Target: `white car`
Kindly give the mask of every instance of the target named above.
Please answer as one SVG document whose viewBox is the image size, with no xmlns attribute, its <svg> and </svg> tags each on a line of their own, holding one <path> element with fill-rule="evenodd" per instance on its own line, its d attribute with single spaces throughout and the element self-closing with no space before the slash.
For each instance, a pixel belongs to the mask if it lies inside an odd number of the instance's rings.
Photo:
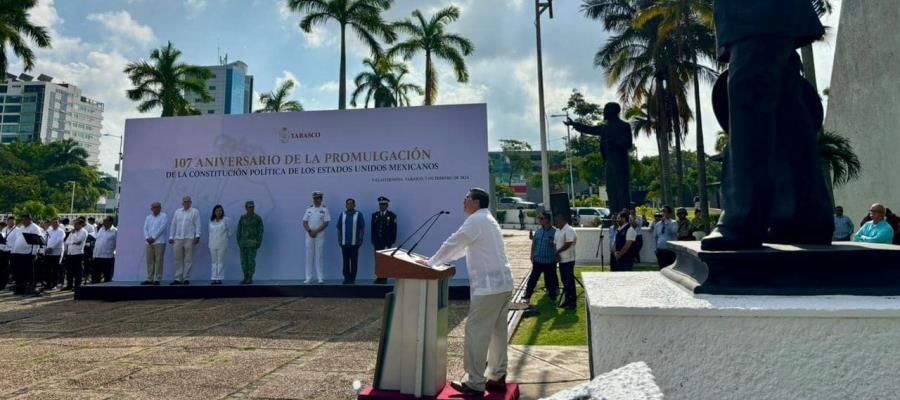
<svg viewBox="0 0 900 400">
<path fill-rule="evenodd" d="M 520 208 L 527 209 L 533 209 L 537 207 L 536 203 L 526 201 L 519 197 L 501 197 L 498 203 L 498 209 L 516 209 Z"/>
<path fill-rule="evenodd" d="M 571 210 L 577 215 L 578 219 L 576 222 L 581 226 L 597 226 L 594 221 L 599 218 L 601 220 L 610 218 L 610 213 L 609 209 L 600 207 L 575 207 Z"/>
</svg>

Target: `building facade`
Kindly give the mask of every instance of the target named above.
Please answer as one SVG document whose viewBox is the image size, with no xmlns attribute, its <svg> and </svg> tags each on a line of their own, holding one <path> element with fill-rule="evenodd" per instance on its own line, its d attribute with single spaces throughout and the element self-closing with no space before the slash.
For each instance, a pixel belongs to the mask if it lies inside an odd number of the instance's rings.
<svg viewBox="0 0 900 400">
<path fill-rule="evenodd" d="M 79 87 L 70 84 L 53 82 L 53 78 L 42 74 L 35 79 L 31 75 L 22 74 L 18 76 L 7 74 L 6 82 L 0 84 L 0 142 L 5 144 L 19 141 L 28 142 L 42 142 L 46 143 L 59 140 L 72 139 L 88 152 L 88 164 L 99 165 L 99 149 L 104 107 L 103 103 L 83 96 Z"/>
<path fill-rule="evenodd" d="M 248 65 L 241 61 L 236 61 L 225 65 L 206 66 L 213 74 L 212 78 L 206 81 L 207 88 L 212 98 L 212 102 L 204 102 L 197 94 L 188 94 L 188 99 L 201 114 L 240 114 L 252 112 L 253 75 L 248 75 Z"/>
</svg>

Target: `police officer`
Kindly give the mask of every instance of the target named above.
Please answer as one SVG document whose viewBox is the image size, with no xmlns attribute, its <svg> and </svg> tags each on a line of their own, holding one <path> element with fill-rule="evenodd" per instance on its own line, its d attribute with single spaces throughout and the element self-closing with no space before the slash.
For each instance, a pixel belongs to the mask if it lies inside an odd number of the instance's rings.
<svg viewBox="0 0 900 400">
<path fill-rule="evenodd" d="M 396 240 L 397 231 L 396 214 L 388 209 L 389 203 L 389 199 L 383 196 L 378 197 L 379 211 L 372 214 L 371 224 L 372 240 L 373 246 L 375 251 L 387 249 L 392 247 Z M 386 278 L 376 278 L 374 284 L 384 284 L 387 282 Z"/>
<path fill-rule="evenodd" d="M 327 228 L 331 219 L 329 212 L 326 207 L 322 204 L 323 198 L 323 193 L 319 191 L 312 192 L 313 204 L 306 211 L 303 218 L 303 226 L 306 232 L 306 278 L 304 283 L 309 284 L 312 280 L 313 269 L 315 269 L 318 283 L 320 284 L 324 283 L 324 243 L 325 235 L 321 233 Z"/>
</svg>

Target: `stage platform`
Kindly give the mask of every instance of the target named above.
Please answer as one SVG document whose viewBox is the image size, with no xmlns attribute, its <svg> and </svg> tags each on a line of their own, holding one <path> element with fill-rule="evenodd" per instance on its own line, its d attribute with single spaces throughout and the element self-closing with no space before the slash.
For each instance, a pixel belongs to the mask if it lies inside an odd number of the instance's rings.
<svg viewBox="0 0 900 400">
<path fill-rule="evenodd" d="M 76 300 L 126 301 L 131 300 L 226 298 L 267 297 L 312 297 L 335 298 L 384 298 L 385 294 L 393 290 L 393 281 L 389 280 L 387 284 L 373 284 L 370 279 L 352 284 L 342 284 L 342 280 L 327 280 L 322 284 L 304 284 L 302 280 L 274 280 L 256 281 L 249 285 L 241 285 L 239 281 L 224 281 L 222 285 L 211 285 L 209 280 L 192 280 L 190 285 L 169 285 L 170 281 L 164 281 L 160 286 L 143 286 L 138 282 L 113 282 L 85 285 L 76 289 L 74 296 Z M 468 280 L 450 280 L 449 300 L 469 300 Z"/>
</svg>

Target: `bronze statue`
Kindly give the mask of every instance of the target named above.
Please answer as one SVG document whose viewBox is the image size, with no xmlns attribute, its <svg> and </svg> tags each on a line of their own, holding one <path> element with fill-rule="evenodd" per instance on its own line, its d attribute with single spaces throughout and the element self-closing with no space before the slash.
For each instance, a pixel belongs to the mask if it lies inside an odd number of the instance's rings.
<svg viewBox="0 0 900 400">
<path fill-rule="evenodd" d="M 608 207 L 612 213 L 617 213 L 630 205 L 630 175 L 629 152 L 632 146 L 631 126 L 619 118 L 621 108 L 618 103 L 610 102 L 605 105 L 603 111 L 605 124 L 597 126 L 591 126 L 570 120 L 566 120 L 565 124 L 584 134 L 600 137 L 600 150 L 606 166 L 605 172 L 607 183 Z"/>
<path fill-rule="evenodd" d="M 715 0 L 714 7 L 717 39 L 720 61 L 729 62 L 728 89 L 728 121 L 729 142 L 726 150 L 722 181 L 722 200 L 724 211 L 715 230 L 701 242 L 703 250 L 735 250 L 759 247 L 763 242 L 805 244 L 830 244 L 833 225 L 829 196 L 817 146 L 817 122 L 813 121 L 814 113 L 803 101 L 803 78 L 800 73 L 801 65 L 796 49 L 812 42 L 824 35 L 824 30 L 809 0 Z"/>
</svg>

